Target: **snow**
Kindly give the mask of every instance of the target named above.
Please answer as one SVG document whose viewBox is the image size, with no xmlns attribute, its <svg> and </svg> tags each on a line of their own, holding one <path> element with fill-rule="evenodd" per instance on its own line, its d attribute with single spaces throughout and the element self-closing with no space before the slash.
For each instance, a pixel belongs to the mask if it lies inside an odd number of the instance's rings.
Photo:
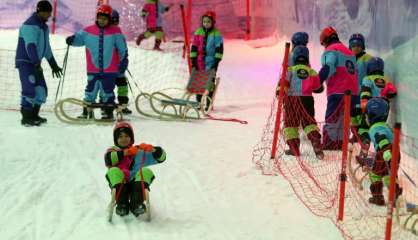
<svg viewBox="0 0 418 240">
<path fill-rule="evenodd" d="M 110 191 L 104 177 L 106 170 L 103 159 L 104 151 L 113 144 L 112 126 L 72 126 L 59 122 L 51 112 L 42 112 L 48 119 L 48 124 L 41 127 L 28 128 L 20 126 L 20 116 L 18 112 L 1 110 L 0 149 L 2 156 L 0 177 L 3 181 L 0 187 L 0 239 L 102 239 L 168 239 L 172 240 L 183 239 L 249 239 L 322 239 L 342 239 L 341 234 L 330 220 L 316 217 L 307 210 L 295 196 L 289 185 L 283 178 L 276 176 L 263 176 L 251 162 L 252 149 L 259 139 L 268 114 L 280 71 L 284 41 L 270 47 L 254 49 L 242 41 L 226 41 L 225 58 L 218 71 L 222 80 L 217 99 L 215 116 L 240 118 L 248 121 L 249 125 L 205 120 L 192 122 L 167 122 L 145 119 L 135 112 L 130 121 L 135 130 L 136 143 L 146 142 L 162 146 L 168 153 L 167 161 L 153 168 L 157 177 L 151 187 L 152 221 L 148 223 L 129 216 L 123 219 L 115 215 L 113 225 L 106 222 L 106 208 L 110 198 Z M 5 37 L 11 33 L 0 32 L 3 45 L 15 47 L 16 39 Z M 84 88 L 84 81 L 77 81 L 78 88 Z M 147 56 L 156 60 L 165 54 Z M 12 83 L 19 87 L 17 76 Z M 62 48 L 54 42 L 53 48 Z M 53 88 L 48 97 L 53 98 Z M 48 85 L 54 80 L 47 78 Z M 141 49 L 130 49 L 133 53 Z"/>
</svg>

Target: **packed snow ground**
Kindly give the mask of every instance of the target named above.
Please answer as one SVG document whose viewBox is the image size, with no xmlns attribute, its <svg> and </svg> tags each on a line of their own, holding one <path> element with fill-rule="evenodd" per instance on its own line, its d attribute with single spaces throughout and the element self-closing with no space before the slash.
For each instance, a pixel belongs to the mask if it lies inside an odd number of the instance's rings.
<svg viewBox="0 0 418 240">
<path fill-rule="evenodd" d="M 146 142 L 161 146 L 167 151 L 167 161 L 152 168 L 157 176 L 151 188 L 153 220 L 149 223 L 137 220 L 131 216 L 124 218 L 114 217 L 114 225 L 106 222 L 106 208 L 110 198 L 110 191 L 104 177 L 106 170 L 103 159 L 104 151 L 113 144 L 112 126 L 72 126 L 59 122 L 51 112 L 43 113 L 48 119 L 48 124 L 41 127 L 28 128 L 20 126 L 20 113 L 13 111 L 0 111 L 0 150 L 2 157 L 0 164 L 0 203 L 0 239 L 57 239 L 99 239 L 103 240 L 128 239 L 199 239 L 218 240 L 291 239 L 330 240 L 343 239 L 340 233 L 330 220 L 316 217 L 297 199 L 286 181 L 279 176 L 263 176 L 251 162 L 252 149 L 259 139 L 268 114 L 278 78 L 283 54 L 283 41 L 273 47 L 254 49 L 241 41 L 227 41 L 225 47 L 225 57 L 219 69 L 219 74 L 222 79 L 217 99 L 215 116 L 232 117 L 247 120 L 249 125 L 234 123 L 203 120 L 192 122 L 163 122 L 141 118 L 136 112 L 131 118 L 137 143 Z M 313 67 L 319 60 L 315 53 L 311 58 L 316 59 Z"/>
</svg>

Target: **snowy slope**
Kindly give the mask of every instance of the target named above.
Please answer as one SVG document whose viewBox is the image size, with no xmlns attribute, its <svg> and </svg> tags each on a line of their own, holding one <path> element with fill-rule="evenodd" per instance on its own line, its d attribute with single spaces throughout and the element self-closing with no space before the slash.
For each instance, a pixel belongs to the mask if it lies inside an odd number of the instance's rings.
<svg viewBox="0 0 418 240">
<path fill-rule="evenodd" d="M 219 73 L 222 79 L 214 116 L 233 117 L 249 121 L 248 125 L 227 122 L 205 121 L 186 123 L 172 123 L 144 119 L 135 114 L 131 119 L 136 135 L 136 142 L 147 142 L 164 147 L 169 155 L 166 162 L 153 168 L 157 176 L 151 191 L 153 218 L 151 223 L 142 222 L 130 217 L 123 219 L 115 217 L 113 226 L 106 222 L 105 210 L 111 195 L 104 177 L 106 169 L 103 160 L 104 151 L 112 144 L 112 126 L 72 126 L 61 123 L 50 113 L 43 113 L 50 120 L 46 126 L 34 128 L 20 127 L 20 115 L 13 111 L 0 111 L 0 150 L 2 154 L 0 177 L 3 181 L 0 188 L 0 239 L 110 239 L 211 239 L 249 239 L 322 239 L 343 239 L 331 221 L 313 216 L 296 198 L 286 182 L 280 177 L 261 176 L 251 163 L 252 148 L 258 141 L 269 110 L 278 76 L 284 43 L 268 48 L 253 49 L 241 41 L 228 41 L 225 47 L 225 59 L 220 66 Z M 84 83 L 79 80 L 80 89 Z M 20 84 L 16 78 L 14 84 Z"/>
</svg>

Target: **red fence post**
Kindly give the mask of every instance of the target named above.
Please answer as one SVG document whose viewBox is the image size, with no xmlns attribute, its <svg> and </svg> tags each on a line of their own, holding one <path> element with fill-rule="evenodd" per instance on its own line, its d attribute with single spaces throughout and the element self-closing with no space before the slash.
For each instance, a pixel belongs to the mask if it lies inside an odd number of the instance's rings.
<svg viewBox="0 0 418 240">
<path fill-rule="evenodd" d="M 187 26 L 188 32 L 187 32 L 189 40 L 190 38 L 190 34 L 192 30 L 192 0 L 188 0 L 187 13 Z"/>
<path fill-rule="evenodd" d="M 246 40 L 250 40 L 251 27 L 250 24 L 250 0 L 246 0 Z"/>
<path fill-rule="evenodd" d="M 276 91 L 276 96 L 278 95 L 279 99 L 278 100 L 278 104 L 276 114 L 276 118 L 274 131 L 272 144 L 271 155 L 271 159 L 275 159 L 277 146 L 278 136 L 280 129 L 281 117 L 282 109 L 284 94 L 284 83 L 286 76 L 288 67 L 288 63 L 290 48 L 290 43 L 286 42 L 285 48 L 285 52 L 282 67 L 282 71 L 281 76 L 279 81 L 280 89 L 277 95 L 277 88 Z"/>
<path fill-rule="evenodd" d="M 57 13 L 58 0 L 54 0 L 53 7 L 53 11 L 52 26 L 51 28 L 52 34 L 55 34 L 56 29 L 56 25 Z"/>
<path fill-rule="evenodd" d="M 398 166 L 398 162 L 400 154 L 400 133 L 401 125 L 400 123 L 396 123 L 394 127 L 394 138 L 392 146 L 392 154 L 390 174 L 390 181 L 389 190 L 388 203 L 387 207 L 388 207 L 386 223 L 385 240 L 391 240 L 392 224 L 393 210 L 394 206 L 395 196 L 395 189 L 397 176 Z"/>
<path fill-rule="evenodd" d="M 182 19 L 182 24 L 183 28 L 185 45 L 184 46 L 184 51 L 187 58 L 189 73 L 191 73 L 192 68 L 190 56 L 190 46 L 189 33 L 189 29 L 187 26 L 186 22 L 186 18 L 184 10 L 184 7 L 181 3 L 180 7 Z"/>
<path fill-rule="evenodd" d="M 343 134 L 342 157 L 341 169 L 340 178 L 340 182 L 339 205 L 337 221 L 343 221 L 344 214 L 345 196 L 345 191 L 347 176 L 346 172 L 347 166 L 347 161 L 348 145 L 349 139 L 350 121 L 351 117 L 350 113 L 351 105 L 351 91 L 349 90 L 345 92 L 344 99 L 344 113 Z"/>
</svg>

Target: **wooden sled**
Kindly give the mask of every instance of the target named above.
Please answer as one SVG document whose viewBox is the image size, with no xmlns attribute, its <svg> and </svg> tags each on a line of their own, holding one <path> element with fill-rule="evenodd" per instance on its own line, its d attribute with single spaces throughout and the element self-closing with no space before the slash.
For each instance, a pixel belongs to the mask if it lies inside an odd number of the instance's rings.
<svg viewBox="0 0 418 240">
<path fill-rule="evenodd" d="M 139 113 L 144 116 L 161 120 L 172 120 L 176 121 L 193 120 L 201 119 L 209 113 L 213 107 L 213 100 L 208 95 L 210 90 L 214 88 L 213 98 L 215 95 L 220 79 L 215 77 L 215 73 L 213 70 L 209 71 L 198 71 L 194 70 L 191 74 L 187 85 L 186 90 L 178 89 L 167 89 L 155 92 L 151 94 L 145 93 L 138 95 L 135 101 L 136 108 Z M 168 90 L 176 90 L 182 93 L 176 95 L 182 97 L 171 97 L 173 96 L 165 91 Z M 143 108 L 142 103 L 146 104 L 150 107 L 151 111 L 147 111 Z M 194 100 L 197 95 L 202 95 L 201 101 Z M 214 79 L 214 84 L 212 79 Z"/>
<path fill-rule="evenodd" d="M 127 107 L 125 105 L 111 104 L 95 103 L 91 104 L 87 103 L 82 100 L 74 98 L 67 98 L 61 100 L 57 102 L 54 108 L 54 112 L 58 119 L 62 122 L 70 124 L 86 125 L 94 123 L 95 124 L 101 124 L 105 125 L 114 123 L 115 120 L 119 121 L 125 120 L 123 118 L 122 110 Z M 94 118 L 94 113 L 93 118 L 87 119 L 80 119 L 76 116 L 73 116 L 66 112 L 65 107 L 67 105 L 71 105 L 76 106 L 77 109 L 81 109 L 77 113 L 78 115 L 82 108 L 86 108 L 89 113 L 94 111 L 94 109 L 109 107 L 113 107 L 116 112 L 116 119 L 114 120 L 107 120 Z"/>
</svg>

